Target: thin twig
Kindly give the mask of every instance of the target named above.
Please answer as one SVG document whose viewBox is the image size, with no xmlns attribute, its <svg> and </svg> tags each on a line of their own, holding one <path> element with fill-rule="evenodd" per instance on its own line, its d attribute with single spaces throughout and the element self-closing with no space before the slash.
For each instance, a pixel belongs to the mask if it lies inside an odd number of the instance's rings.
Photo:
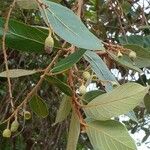
<svg viewBox="0 0 150 150">
<path fill-rule="evenodd" d="M 10 8 L 8 12 L 4 26 L 4 30 L 2 40 L 2 47 L 4 58 L 5 65 L 7 78 L 9 91 L 10 101 L 12 108 L 13 111 L 14 109 L 13 98 L 12 94 L 11 83 L 9 74 L 9 70 L 7 58 L 6 45 L 5 41 L 6 43 L 6 35 L 8 30 L 8 26 L 12 10 L 13 10 L 14 6 L 15 6 L 16 0 L 14 0 L 12 4 L 11 3 Z"/>
<path fill-rule="evenodd" d="M 72 107 L 75 111 L 76 112 L 79 119 L 81 125 L 84 126 L 85 126 L 85 122 L 80 111 L 80 107 L 81 109 L 80 105 L 81 105 L 78 100 L 76 94 L 75 88 L 73 82 L 74 82 L 73 79 L 73 70 L 71 69 L 70 68 L 68 80 L 69 84 L 71 87 L 73 92 L 72 101 Z M 42 0 L 36 0 L 39 6 L 39 8 L 41 8 L 44 12 L 45 18 L 46 16 L 46 21 L 49 27 L 50 22 L 49 24 L 49 20 L 47 14 L 45 10 L 47 6 L 43 3 L 42 4 Z M 78 6 L 77 13 L 77 15 L 80 19 L 82 11 L 83 0 L 77 0 Z M 75 47 L 74 45 L 70 45 L 72 46 L 68 49 L 70 49 L 70 53 L 73 53 L 75 51 Z M 45 75 L 49 74 L 48 73 L 47 71 Z M 75 65 L 76 70 L 78 70 L 76 66 Z"/>
<path fill-rule="evenodd" d="M 2 122 L 2 124 L 8 121 L 13 117 L 15 116 L 13 115 L 15 115 L 18 110 L 19 112 L 19 110 L 22 106 L 26 104 L 36 91 L 37 91 L 44 80 L 45 77 L 50 70 L 52 66 L 58 58 L 60 55 L 62 51 L 63 50 L 59 50 L 56 55 L 52 61 L 47 67 L 44 72 L 42 76 L 41 74 L 41 77 L 37 84 L 35 86 L 26 97 L 22 102 L 14 111 L 9 118 L 8 118 Z"/>
<path fill-rule="evenodd" d="M 82 10 L 83 0 L 77 0 L 78 3 L 77 16 L 81 17 Z"/>
<path fill-rule="evenodd" d="M 45 17 L 45 22 L 47 26 L 51 29 L 50 22 L 48 18 L 48 16 L 45 9 L 47 9 L 44 7 L 46 7 L 42 2 L 41 0 L 36 0 L 36 1 L 38 5 L 39 9 L 42 9 Z"/>
<path fill-rule="evenodd" d="M 72 97 L 72 101 L 71 105 L 72 103 L 72 108 L 77 115 L 80 123 L 82 126 L 86 126 L 86 124 L 80 111 L 81 107 L 81 105 L 79 101 L 78 100 L 77 96 L 76 95 L 76 91 L 74 86 L 73 75 L 73 71 L 71 68 L 69 71 L 68 81 L 73 93 Z"/>
</svg>

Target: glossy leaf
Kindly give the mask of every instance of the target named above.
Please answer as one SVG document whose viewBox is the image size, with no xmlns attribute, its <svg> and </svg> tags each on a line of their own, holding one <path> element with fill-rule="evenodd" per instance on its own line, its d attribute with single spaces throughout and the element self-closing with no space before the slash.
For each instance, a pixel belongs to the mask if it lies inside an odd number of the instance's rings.
<svg viewBox="0 0 150 150">
<path fill-rule="evenodd" d="M 128 69 L 134 70 L 138 72 L 142 73 L 142 70 L 138 68 L 135 64 L 136 63 L 132 61 L 128 56 L 124 55 L 121 57 L 120 58 L 113 54 L 114 53 L 108 52 L 109 56 L 116 62 L 122 66 Z"/>
<path fill-rule="evenodd" d="M 92 68 L 92 69 L 96 74 L 99 79 L 103 81 L 103 80 L 106 81 L 104 80 L 109 81 L 115 81 L 117 83 L 116 79 L 115 78 L 112 73 L 111 73 L 106 65 L 103 61 L 95 52 L 91 51 L 86 51 L 84 55 L 84 57 L 90 64 Z M 106 90 L 108 91 L 112 90 L 112 85 L 110 83 L 106 82 L 104 83 L 106 86 Z"/>
<path fill-rule="evenodd" d="M 137 149 L 133 140 L 130 136 L 126 128 L 122 124 L 118 122 L 113 120 L 108 120 L 110 121 L 95 121 L 87 123 L 87 130 L 86 130 L 89 137 L 90 141 L 92 145 L 95 150 L 135 150 Z"/>
<path fill-rule="evenodd" d="M 77 144 L 80 132 L 80 123 L 77 116 L 75 112 L 73 111 L 72 113 L 70 125 L 69 130 L 67 143 L 67 147 L 66 150 L 76 150 L 77 148 Z"/>
<path fill-rule="evenodd" d="M 58 73 L 63 72 L 69 69 L 70 68 L 79 61 L 82 57 L 86 50 L 82 49 L 80 50 L 74 52 L 74 53 L 63 59 L 58 62 L 51 71 L 54 73 Z"/>
<path fill-rule="evenodd" d="M 100 40 L 89 31 L 79 18 L 73 12 L 73 11 L 61 5 L 47 0 L 43 0 L 44 4 L 48 5 L 47 6 L 46 11 L 49 21 L 50 25 L 51 23 L 52 28 L 56 34 L 66 41 L 76 46 L 81 48 L 95 50 L 99 50 L 104 49 L 102 45 Z M 44 18 L 45 22 L 47 22 L 47 20 L 43 11 L 44 10 L 41 10 L 43 18 Z"/>
<path fill-rule="evenodd" d="M 17 4 L 20 8 L 25 9 L 37 9 L 38 7 L 36 0 L 17 0 Z"/>
<path fill-rule="evenodd" d="M 64 95 L 62 100 L 60 104 L 60 106 L 57 112 L 57 116 L 56 117 L 54 125 L 55 124 L 56 124 L 60 122 L 61 122 L 66 119 L 69 114 L 71 110 L 71 97 L 70 97 L 66 95 Z"/>
<path fill-rule="evenodd" d="M 72 96 L 72 91 L 70 87 L 68 85 L 57 78 L 50 76 L 46 76 L 46 78 L 45 78 L 49 83 L 54 85 L 55 86 L 56 86 L 64 93 L 69 96 Z"/>
<path fill-rule="evenodd" d="M 35 70 L 31 70 L 19 69 L 10 69 L 8 73 L 8 76 L 11 78 L 15 78 L 25 76 L 31 75 L 36 73 L 39 72 Z M 0 77 L 7 77 L 7 71 L 2 72 L 0 73 Z"/>
<path fill-rule="evenodd" d="M 92 100 L 92 101 L 85 106 L 84 105 L 84 110 L 87 116 L 96 120 L 107 120 L 111 118 L 128 112 L 137 106 L 142 100 L 148 91 L 148 87 L 144 87 L 139 84 L 135 83 L 126 83 L 126 84 L 119 86 L 110 92 L 101 95 Z"/>
<path fill-rule="evenodd" d="M 48 116 L 49 112 L 48 113 L 48 108 L 46 104 L 42 98 L 37 95 L 35 95 L 30 99 L 29 103 L 30 107 L 35 114 L 40 117 L 44 118 Z"/>
<path fill-rule="evenodd" d="M 33 27 L 30 26 L 20 22 L 14 20 L 10 20 L 9 23 L 9 30 L 6 36 L 6 44 L 8 48 L 10 48 L 22 51 L 33 52 L 43 52 L 44 46 L 44 42 L 48 34 L 47 35 L 47 31 L 45 32 L 44 32 L 37 28 Z M 1 17 L 0 19 L 0 39 L 2 38 L 3 32 L 4 21 Z"/>
</svg>

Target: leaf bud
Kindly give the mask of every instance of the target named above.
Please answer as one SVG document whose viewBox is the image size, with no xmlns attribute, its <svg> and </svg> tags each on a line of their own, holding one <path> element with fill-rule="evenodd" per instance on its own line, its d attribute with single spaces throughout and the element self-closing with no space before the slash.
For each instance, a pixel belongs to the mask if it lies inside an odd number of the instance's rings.
<svg viewBox="0 0 150 150">
<path fill-rule="evenodd" d="M 82 75 L 84 79 L 89 80 L 91 77 L 90 73 L 88 71 L 84 71 Z"/>
<path fill-rule="evenodd" d="M 82 84 L 79 88 L 79 92 L 82 96 L 83 95 L 86 93 L 86 87 L 83 85 Z"/>
<path fill-rule="evenodd" d="M 29 111 L 25 111 L 24 113 L 24 117 L 26 121 L 27 120 L 31 119 L 31 113 Z"/>
<path fill-rule="evenodd" d="M 116 82 L 115 81 L 111 81 L 111 83 L 113 87 L 114 88 L 120 85 Z"/>
<path fill-rule="evenodd" d="M 16 132 L 18 130 L 19 124 L 17 120 L 14 120 L 11 125 L 11 129 L 10 127 L 11 132 Z"/>
<path fill-rule="evenodd" d="M 11 130 L 7 128 L 8 129 L 3 130 L 2 136 L 8 138 L 12 137 L 11 136 Z"/>
<path fill-rule="evenodd" d="M 51 35 L 51 31 L 50 31 L 48 36 L 45 40 L 45 45 L 44 45 L 46 53 L 50 54 L 52 52 L 54 45 L 54 40 Z"/>
<path fill-rule="evenodd" d="M 135 59 L 136 57 L 136 52 L 132 51 L 129 53 L 129 56 L 131 59 Z"/>
<path fill-rule="evenodd" d="M 117 56 L 119 58 L 123 56 L 123 55 L 119 50 Z"/>
</svg>

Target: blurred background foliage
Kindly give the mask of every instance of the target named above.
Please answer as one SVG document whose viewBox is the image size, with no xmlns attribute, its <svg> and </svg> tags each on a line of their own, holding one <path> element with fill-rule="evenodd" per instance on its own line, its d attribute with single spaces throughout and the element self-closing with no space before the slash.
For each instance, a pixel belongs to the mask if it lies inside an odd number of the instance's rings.
<svg viewBox="0 0 150 150">
<path fill-rule="evenodd" d="M 136 44 L 150 51 L 150 4 L 149 0 L 139 1 L 141 0 L 84 0 L 84 5 L 83 5 L 81 18 L 84 23 L 89 29 L 92 32 L 103 41 L 107 42 L 123 44 Z M 70 116 L 68 116 L 68 120 L 63 121 L 63 122 L 53 126 L 57 110 L 61 101 L 60 91 L 46 82 L 44 82 L 41 89 L 38 93 L 48 104 L 49 113 L 48 117 L 44 119 L 39 119 L 34 113 L 30 121 L 19 120 L 21 124 L 19 132 L 10 139 L 3 139 L 0 133 L 0 149 L 3 150 L 53 150 L 57 149 L 60 150 L 65 150 L 67 140 L 67 136 Z M 51 56 L 44 53 L 43 54 L 22 52 L 11 49 L 8 49 L 8 58 L 9 68 L 39 69 L 41 69 L 47 66 L 51 60 Z M 138 144 L 144 142 L 148 144 L 147 140 L 150 134 L 149 126 L 150 126 L 149 120 L 150 106 L 150 96 L 146 95 L 143 103 L 134 109 L 138 122 L 138 123 L 130 119 L 123 120 L 123 122 L 127 127 L 128 130 L 133 134 L 142 129 L 145 133 L 142 140 Z M 145 67 L 141 68 L 144 72 L 144 74 L 138 74 L 121 66 L 114 62 L 107 64 L 120 83 L 124 83 L 130 80 L 137 82 L 143 85 L 150 84 L 150 69 L 149 71 L 150 64 Z M 28 76 L 15 79 L 12 80 L 12 84 L 13 94 L 15 98 L 15 105 L 17 106 L 25 97 L 39 79 L 39 75 L 37 73 L 36 75 Z M 10 18 L 12 18 L 27 24 L 31 25 L 46 26 L 42 19 L 38 10 L 24 10 L 16 6 Z M 8 91 L 7 80 L 4 78 L 0 78 L 0 120 L 3 120 L 7 115 L 7 117 L 11 114 L 10 109 L 10 105 L 8 101 Z M 78 150 L 87 150 L 88 148 L 92 149 L 92 148 L 86 135 L 82 134 L 79 139 Z M 0 0 L 0 16 L 5 18 L 12 0 Z M 74 10 L 76 10 L 76 1 L 72 0 L 52 0 L 55 2 Z M 2 50 L 0 51 L 0 68 L 1 72 L 5 70 Z M 0 125 L 0 132 L 4 129 L 6 125 Z M 84 61 L 78 65 L 82 66 L 87 65 Z M 95 85 L 101 89 L 100 82 Z M 58 45 L 62 45 L 62 40 L 59 40 Z M 53 57 L 56 53 L 54 50 Z"/>
</svg>

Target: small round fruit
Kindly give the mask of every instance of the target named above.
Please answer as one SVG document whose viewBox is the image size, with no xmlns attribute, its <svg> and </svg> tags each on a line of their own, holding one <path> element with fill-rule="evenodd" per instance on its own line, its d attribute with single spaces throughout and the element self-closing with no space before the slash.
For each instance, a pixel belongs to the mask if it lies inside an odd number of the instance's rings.
<svg viewBox="0 0 150 150">
<path fill-rule="evenodd" d="M 89 80 L 91 77 L 90 73 L 88 71 L 84 71 L 83 74 L 83 78 L 87 80 Z"/>
<path fill-rule="evenodd" d="M 7 129 L 3 130 L 2 136 L 8 138 L 12 137 L 11 136 L 11 130 L 10 129 Z"/>
<path fill-rule="evenodd" d="M 136 57 L 136 52 L 132 51 L 129 53 L 129 56 L 131 59 L 135 59 Z"/>
<path fill-rule="evenodd" d="M 111 81 L 112 85 L 114 88 L 118 86 L 119 84 L 117 82 L 113 81 Z"/>
<path fill-rule="evenodd" d="M 49 35 L 45 40 L 45 49 L 46 53 L 50 54 L 51 53 L 54 46 L 54 40 L 51 35 L 50 33 Z"/>
<path fill-rule="evenodd" d="M 83 85 L 82 84 L 79 88 L 79 92 L 82 96 L 83 95 L 86 93 L 86 87 Z"/>
<path fill-rule="evenodd" d="M 16 120 L 12 122 L 10 130 L 12 131 L 10 132 L 16 132 L 18 130 L 19 124 L 17 120 Z"/>
<path fill-rule="evenodd" d="M 24 118 L 27 120 L 31 119 L 31 113 L 29 111 L 25 111 L 24 114 Z"/>
<path fill-rule="evenodd" d="M 122 57 L 124 55 L 119 51 L 117 55 L 117 57 Z"/>
</svg>

